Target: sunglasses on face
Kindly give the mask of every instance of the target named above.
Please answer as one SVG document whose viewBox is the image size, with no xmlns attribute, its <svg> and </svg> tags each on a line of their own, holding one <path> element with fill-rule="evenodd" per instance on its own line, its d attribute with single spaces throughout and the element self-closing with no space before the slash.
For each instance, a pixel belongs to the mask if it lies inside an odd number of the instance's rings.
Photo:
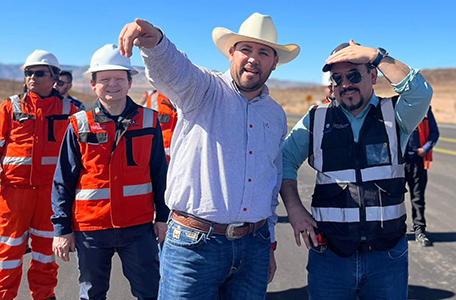
<svg viewBox="0 0 456 300">
<path fill-rule="evenodd" d="M 351 83 L 358 83 L 362 80 L 362 76 L 368 72 L 366 71 L 363 73 L 361 73 L 357 70 L 353 70 L 343 74 L 335 73 L 331 75 L 331 81 L 336 85 L 334 86 L 339 86 L 342 84 L 344 75 Z"/>
<path fill-rule="evenodd" d="M 71 82 L 67 82 L 60 80 L 58 80 L 56 84 L 58 85 L 56 86 L 63 86 L 64 84 L 68 84 Z"/>
<path fill-rule="evenodd" d="M 31 76 L 35 75 L 35 77 L 43 77 L 46 75 L 44 74 L 50 71 L 45 70 L 39 70 L 35 71 L 31 70 L 26 70 L 24 73 L 26 77 L 33 77 Z"/>
</svg>

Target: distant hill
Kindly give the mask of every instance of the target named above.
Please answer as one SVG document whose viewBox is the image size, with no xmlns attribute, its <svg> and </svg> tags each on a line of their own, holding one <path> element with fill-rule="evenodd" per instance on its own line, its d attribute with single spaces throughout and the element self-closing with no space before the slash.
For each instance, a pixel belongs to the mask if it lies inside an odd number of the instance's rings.
<svg viewBox="0 0 456 300">
<path fill-rule="evenodd" d="M 89 80 L 87 77 L 84 77 L 84 73 L 88 70 L 89 66 L 80 66 L 62 65 L 62 70 L 67 70 L 72 72 L 74 78 L 73 85 L 75 90 L 85 90 L 90 89 L 88 84 Z M 22 64 L 4 64 L 0 63 L 0 79 L 19 81 L 23 82 L 24 75 L 21 69 Z M 296 81 L 285 81 L 274 79 L 270 79 L 268 82 L 268 86 L 272 89 L 286 89 L 291 88 L 315 86 L 315 84 Z M 133 89 L 134 91 L 139 90 L 143 91 L 150 89 L 150 85 L 145 75 L 145 67 L 139 66 L 133 66 L 139 71 L 138 75 L 134 76 L 134 84 Z"/>
<path fill-rule="evenodd" d="M 284 81 L 273 79 L 269 79 L 268 84 L 271 95 L 284 109 L 288 113 L 293 113 L 304 114 L 312 104 L 316 103 L 325 97 L 324 87 L 318 85 L 302 82 Z M 452 123 L 456 123 L 456 68 L 424 70 L 420 71 L 431 85 L 434 91 L 434 95 L 432 101 L 433 110 L 438 122 Z M 23 88 L 23 73 L 20 69 L 20 65 L 8 65 L 0 63 L 0 101 L 13 94 L 20 93 Z M 85 103 L 87 107 L 91 107 L 95 103 L 96 98 L 89 84 L 89 79 L 83 75 L 89 66 L 83 66 L 77 67 L 63 65 L 63 69 L 68 70 L 72 70 L 74 78 L 74 87 L 70 93 Z M 140 99 L 146 90 L 151 88 L 144 74 L 144 67 L 136 67 L 140 73 L 134 77 L 132 89 L 129 94 L 134 99 Z M 377 95 L 382 96 L 390 96 L 394 95 L 394 91 L 391 86 L 384 77 L 379 77 L 375 89 Z"/>
</svg>

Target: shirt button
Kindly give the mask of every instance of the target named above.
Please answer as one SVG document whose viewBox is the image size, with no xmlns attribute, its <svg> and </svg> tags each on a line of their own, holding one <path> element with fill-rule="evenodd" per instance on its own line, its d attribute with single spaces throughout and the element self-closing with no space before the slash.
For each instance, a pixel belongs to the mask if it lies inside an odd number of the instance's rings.
<svg viewBox="0 0 456 300">
<path fill-rule="evenodd" d="M 252 128 L 253 128 L 253 125 L 251 123 L 249 127 Z"/>
<path fill-rule="evenodd" d="M 251 182 L 253 180 L 249 178 L 248 181 L 249 182 Z"/>
<path fill-rule="evenodd" d="M 251 151 L 249 151 L 250 156 L 253 152 Z"/>
<path fill-rule="evenodd" d="M 243 211 L 247 211 L 247 208 L 243 208 Z"/>
</svg>

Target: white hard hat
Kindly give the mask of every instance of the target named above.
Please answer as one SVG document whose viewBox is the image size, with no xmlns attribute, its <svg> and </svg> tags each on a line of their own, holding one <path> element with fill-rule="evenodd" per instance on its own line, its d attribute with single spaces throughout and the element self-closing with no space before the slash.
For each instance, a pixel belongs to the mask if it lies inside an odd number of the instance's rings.
<svg viewBox="0 0 456 300">
<path fill-rule="evenodd" d="M 131 66 L 130 58 L 121 55 L 117 46 L 113 44 L 107 44 L 95 52 L 92 57 L 90 67 L 85 73 L 86 76 L 91 76 L 92 73 L 103 71 L 112 70 L 121 70 L 130 71 L 131 75 L 135 75 L 139 72 Z"/>
<path fill-rule="evenodd" d="M 35 50 L 33 53 L 28 56 L 23 66 L 22 65 L 22 70 L 25 70 L 27 67 L 41 65 L 46 65 L 55 67 L 61 70 L 60 64 L 59 63 L 57 59 L 52 53 L 42 50 Z"/>
</svg>

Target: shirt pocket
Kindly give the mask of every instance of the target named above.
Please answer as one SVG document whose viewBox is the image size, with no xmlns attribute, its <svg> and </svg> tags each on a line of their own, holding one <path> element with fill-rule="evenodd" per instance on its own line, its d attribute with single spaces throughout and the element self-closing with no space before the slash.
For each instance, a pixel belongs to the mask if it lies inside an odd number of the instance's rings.
<svg viewBox="0 0 456 300">
<path fill-rule="evenodd" d="M 280 146 L 282 135 L 282 130 L 276 124 L 272 123 L 263 122 L 264 148 L 270 159 L 275 160 L 278 156 L 281 149 Z"/>
</svg>

